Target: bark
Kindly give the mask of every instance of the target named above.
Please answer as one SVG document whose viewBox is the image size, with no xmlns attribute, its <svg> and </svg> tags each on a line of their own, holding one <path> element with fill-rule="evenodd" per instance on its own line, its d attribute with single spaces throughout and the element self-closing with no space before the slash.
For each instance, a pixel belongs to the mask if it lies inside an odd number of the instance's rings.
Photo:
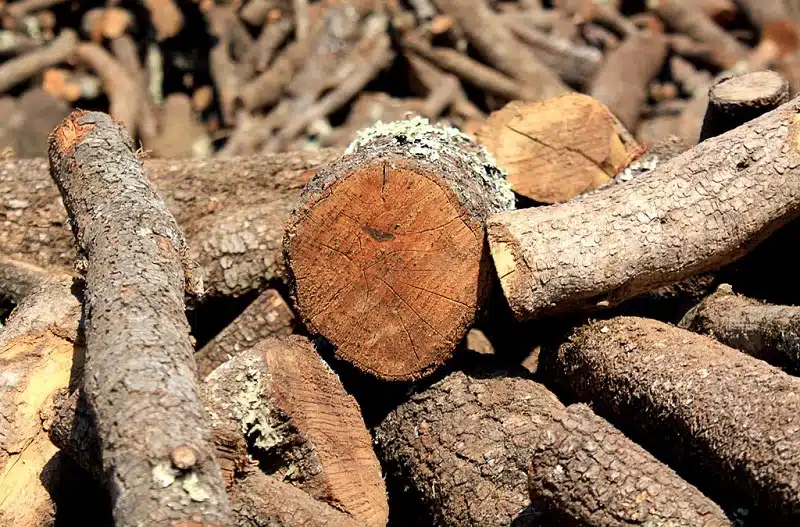
<svg viewBox="0 0 800 527">
<path fill-rule="evenodd" d="M 347 149 L 349 153 L 318 172 L 306 187 L 285 233 L 284 250 L 293 279 L 295 306 L 309 327 L 338 346 L 337 354 L 360 369 L 381 378 L 397 380 L 419 378 L 429 373 L 450 356 L 472 323 L 485 298 L 490 277 L 484 241 L 484 222 L 491 213 L 513 208 L 514 202 L 510 187 L 483 148 L 455 129 L 429 125 L 426 120 L 418 118 L 386 124 L 380 123 L 367 130 Z"/>
<path fill-rule="evenodd" d="M 796 217 L 800 208 L 800 191 L 797 174 L 800 158 L 796 145 L 798 100 L 793 101 L 737 129 L 707 141 L 652 171 L 647 177 L 553 207 L 508 212 L 492 216 L 487 227 L 491 251 L 506 298 L 518 318 L 527 319 L 549 313 L 609 307 L 634 296 L 735 261 L 784 224 Z"/>
<path fill-rule="evenodd" d="M 298 152 L 229 159 L 197 160 L 150 160 L 143 163 L 149 178 L 187 235 L 190 245 L 190 258 L 203 267 L 208 295 L 238 295 L 264 288 L 268 281 L 281 276 L 283 267 L 280 245 L 283 225 L 310 174 L 321 165 L 334 159 L 342 152 L 336 148 L 316 151 Z M 0 261 L 0 294 L 19 302 L 25 290 L 13 276 L 29 276 L 31 282 L 37 273 L 72 268 L 75 252 L 65 210 L 57 190 L 50 181 L 46 160 L 11 159 L 0 162 L 0 251 L 4 256 Z"/>
<path fill-rule="evenodd" d="M 244 351 L 251 348 L 261 341 L 271 336 L 286 336 L 292 333 L 295 323 L 295 315 L 277 291 L 269 289 L 262 293 L 238 316 L 207 344 L 195 354 L 198 370 L 198 375 L 202 378 L 209 374 L 220 365 Z"/>
<path fill-rule="evenodd" d="M 800 373 L 800 340 L 797 329 L 800 325 L 800 307 L 771 305 L 734 294 L 730 286 L 722 284 L 715 293 L 706 298 L 686 314 L 680 323 L 680 327 L 711 336 L 722 343 L 795 374 Z"/>
<path fill-rule="evenodd" d="M 608 107 L 611 112 L 630 130 L 634 130 L 639 120 L 642 109 L 648 97 L 649 84 L 662 68 L 667 52 L 666 40 L 660 35 L 641 32 L 631 36 L 618 48 L 610 53 L 594 79 L 589 94 Z"/>
<path fill-rule="evenodd" d="M 713 85 L 709 92 L 709 100 L 700 136 L 700 141 L 720 135 L 777 108 L 789 100 L 789 83 L 778 73 L 771 71 L 758 71 L 723 80 Z"/>
<path fill-rule="evenodd" d="M 371 438 L 364 424 L 358 404 L 343 388 L 336 375 L 322 360 L 308 341 L 300 336 L 286 339 L 268 339 L 219 367 L 205 379 L 202 395 L 215 433 L 225 429 L 239 431 L 255 449 L 253 455 L 270 474 L 298 486 L 316 498 L 347 512 L 358 521 L 371 526 L 385 526 L 388 518 L 388 504 L 380 467 L 372 447 Z"/>
<path fill-rule="evenodd" d="M 59 36 L 47 45 L 29 53 L 4 62 L 0 67 L 0 92 L 5 92 L 17 84 L 48 68 L 66 60 L 75 50 L 77 43 L 77 35 L 72 29 L 63 29 Z"/>
<path fill-rule="evenodd" d="M 43 416 L 54 392 L 69 385 L 74 354 L 79 356 L 82 352 L 78 326 L 81 308 L 80 299 L 72 294 L 73 278 L 67 275 L 51 275 L 26 297 L 24 302 L 14 311 L 0 334 L 0 443 L 0 525 L 27 527 L 52 526 L 55 521 L 55 509 L 50 493 L 53 483 L 53 471 L 46 468 L 53 460 L 58 450 L 48 437 Z"/>
<path fill-rule="evenodd" d="M 595 189 L 608 182 L 645 151 L 603 104 L 583 94 L 567 94 L 535 103 L 512 102 L 492 115 L 474 135 L 493 156 L 499 167 L 507 172 L 509 181 L 516 193 L 539 202 L 550 203 L 565 201 L 581 193 Z"/>
<path fill-rule="evenodd" d="M 188 324 L 184 314 L 184 289 L 194 290 L 191 266 L 185 259 L 185 241 L 173 217 L 146 178 L 128 133 L 106 114 L 75 111 L 55 130 L 50 139 L 51 172 L 68 211 L 78 249 L 78 266 L 86 271 L 86 356 L 84 388 L 97 425 L 102 446 L 103 465 L 114 502 L 114 517 L 117 525 L 166 525 L 178 522 L 198 522 L 204 525 L 223 525 L 230 521 L 231 513 L 199 399 Z M 192 460 L 178 464 L 176 454 L 188 450 Z"/>
<path fill-rule="evenodd" d="M 636 525 L 728 526 L 733 525 L 718 506 L 637 444 L 632 441 L 582 403 L 568 406 L 563 417 L 555 419 L 533 436 L 532 461 L 528 483 L 532 503 L 561 520 L 557 525 L 612 526 L 625 527 Z"/>
<path fill-rule="evenodd" d="M 800 381 L 763 362 L 744 355 L 713 340 L 657 321 L 630 317 L 621 317 L 591 324 L 579 330 L 547 361 L 540 356 L 540 366 L 558 387 L 581 401 L 591 401 L 593 408 L 696 485 L 713 499 L 733 509 L 748 508 L 758 524 L 772 525 L 797 524 L 800 498 L 800 482 L 797 478 L 800 462 Z"/>
</svg>

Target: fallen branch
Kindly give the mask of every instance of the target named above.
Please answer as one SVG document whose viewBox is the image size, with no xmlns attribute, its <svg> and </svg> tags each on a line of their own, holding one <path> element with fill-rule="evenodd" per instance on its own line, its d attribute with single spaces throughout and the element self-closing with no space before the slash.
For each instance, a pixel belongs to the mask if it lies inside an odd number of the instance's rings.
<svg viewBox="0 0 800 527">
<path fill-rule="evenodd" d="M 17 84 L 46 69 L 64 61 L 71 56 L 78 44 L 77 35 L 72 29 L 63 29 L 59 36 L 47 45 L 7 61 L 0 65 L 0 92 L 5 92 Z"/>
<path fill-rule="evenodd" d="M 194 379 L 194 360 L 183 304 L 184 288 L 195 291 L 183 236 L 144 174 L 129 135 L 105 113 L 73 112 L 54 132 L 50 140 L 51 174 L 61 193 L 72 223 L 79 252 L 78 266 L 86 270 L 86 372 L 83 386 L 96 420 L 117 525 L 163 525 L 175 521 L 226 524 L 231 515 Z"/>
</svg>

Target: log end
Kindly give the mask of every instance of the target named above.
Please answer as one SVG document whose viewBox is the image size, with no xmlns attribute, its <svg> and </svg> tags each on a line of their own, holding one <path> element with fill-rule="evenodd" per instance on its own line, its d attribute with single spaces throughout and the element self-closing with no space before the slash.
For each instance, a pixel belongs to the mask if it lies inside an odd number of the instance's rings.
<svg viewBox="0 0 800 527">
<path fill-rule="evenodd" d="M 711 88 L 710 97 L 712 103 L 721 108 L 745 106 L 763 107 L 765 106 L 773 108 L 789 99 L 789 84 L 778 72 L 765 70 L 748 73 L 721 81 Z"/>
</svg>

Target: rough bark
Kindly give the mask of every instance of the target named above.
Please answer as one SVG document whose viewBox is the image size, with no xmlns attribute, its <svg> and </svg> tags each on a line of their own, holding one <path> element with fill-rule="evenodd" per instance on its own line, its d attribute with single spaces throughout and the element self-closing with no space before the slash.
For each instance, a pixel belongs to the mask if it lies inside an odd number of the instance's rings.
<svg viewBox="0 0 800 527">
<path fill-rule="evenodd" d="M 497 214 L 490 219 L 487 229 L 491 250 L 504 292 L 517 318 L 526 319 L 549 313 L 609 307 L 635 295 L 708 271 L 736 260 L 800 212 L 800 156 L 797 146 L 799 100 L 795 100 L 737 129 L 707 141 L 653 170 L 647 177 L 556 206 Z"/>
<path fill-rule="evenodd" d="M 567 200 L 584 192 L 595 189 L 608 182 L 644 151 L 624 127 L 605 106 L 588 96 L 580 94 L 568 94 L 535 103 L 512 102 L 493 114 L 474 135 L 484 145 L 497 162 L 498 166 L 507 172 L 509 181 L 516 193 L 543 203 L 553 203 Z"/>
<path fill-rule="evenodd" d="M 771 71 L 758 71 L 723 80 L 714 84 L 709 91 L 709 100 L 700 135 L 700 141 L 720 135 L 777 108 L 789 100 L 789 83 L 778 73 Z"/>
<path fill-rule="evenodd" d="M 363 422 L 358 404 L 343 388 L 336 375 L 322 360 L 308 341 L 300 336 L 283 339 L 268 339 L 219 367 L 207 377 L 203 385 L 203 398 L 215 433 L 224 429 L 240 431 L 255 448 L 254 456 L 270 474 L 298 486 L 313 496 L 347 512 L 357 520 L 371 526 L 385 526 L 388 518 L 388 504 L 380 467 L 372 447 L 371 438 Z"/>
<path fill-rule="evenodd" d="M 202 379 L 223 363 L 244 351 L 251 348 L 264 339 L 271 336 L 286 336 L 292 333 L 295 323 L 295 315 L 278 292 L 272 289 L 268 289 L 262 293 L 239 315 L 231 322 L 216 336 L 195 354 L 198 370 L 198 374 Z"/>
<path fill-rule="evenodd" d="M 51 275 L 27 296 L 24 301 L 12 314 L 0 335 L 0 449 L 0 525 L 27 527 L 52 526 L 55 521 L 55 508 L 50 495 L 54 473 L 46 468 L 58 451 L 48 437 L 43 416 L 54 392 L 69 385 L 74 354 L 80 356 L 79 322 L 81 307 L 80 299 L 73 295 L 73 277 L 65 275 Z"/>
<path fill-rule="evenodd" d="M 175 221 L 146 178 L 129 134 L 106 114 L 75 111 L 53 132 L 50 141 L 51 172 L 68 211 L 78 249 L 78 267 L 86 271 L 86 372 L 83 385 L 97 425 L 102 446 L 103 465 L 114 502 L 114 517 L 117 525 L 165 525 L 182 522 L 221 526 L 231 521 L 231 513 L 211 444 L 195 380 L 195 367 L 184 308 L 184 289 L 195 289 L 190 263 L 185 260 L 185 241 Z M 187 463 L 176 462 L 177 452 L 190 453 Z"/>
<path fill-rule="evenodd" d="M 732 525 L 718 506 L 637 444 L 632 441 L 583 404 L 575 404 L 568 407 L 563 417 L 555 419 L 534 435 L 532 461 L 529 476 L 529 492 L 533 504 L 560 520 L 558 525 L 576 525 L 604 527 L 627 527 L 634 525 L 705 526 L 728 526 Z"/>
<path fill-rule="evenodd" d="M 484 244 L 484 222 L 490 213 L 511 209 L 515 205 L 509 185 L 483 148 L 453 128 L 432 126 L 423 118 L 378 125 L 362 132 L 343 157 L 319 171 L 309 182 L 287 227 L 283 250 L 291 272 L 297 309 L 310 328 L 337 345 L 337 355 L 379 378 L 396 380 L 418 378 L 428 374 L 452 354 L 473 321 L 485 297 L 491 276 Z"/>
<path fill-rule="evenodd" d="M 786 370 L 794 374 L 800 372 L 800 307 L 771 305 L 734 294 L 730 286 L 723 283 L 715 293 L 706 298 L 685 315 L 678 326 L 697 332 L 706 334 L 727 345 Z"/>
<path fill-rule="evenodd" d="M 763 362 L 742 354 L 709 338 L 653 320 L 629 317 L 620 317 L 591 324 L 579 330 L 549 359 L 540 358 L 540 366 L 559 388 L 582 401 L 591 401 L 594 409 L 663 460 L 712 498 L 732 508 L 748 508 L 765 525 L 797 524 L 800 513 L 800 482 L 797 478 L 800 459 L 800 381 Z"/>
<path fill-rule="evenodd" d="M 336 158 L 342 150 L 324 150 L 255 156 L 232 159 L 197 160 L 151 160 L 143 162 L 147 175 L 188 237 L 191 257 L 203 268 L 208 295 L 237 295 L 263 288 L 269 280 L 280 277 L 283 269 L 280 245 L 283 226 L 304 184 L 319 166 Z M 57 190 L 50 179 L 46 160 L 10 159 L 0 162 L 0 251 L 5 257 L 0 266 L 6 273 L 29 274 L 28 270 L 40 268 L 45 271 L 71 268 L 75 253 L 65 211 Z M 3 279 L 0 283 L 0 295 L 20 300 L 17 281 Z"/>
<path fill-rule="evenodd" d="M 610 53 L 594 79 L 589 94 L 602 103 L 630 130 L 634 130 L 639 120 L 642 109 L 648 97 L 649 84 L 662 68 L 667 52 L 667 44 L 662 35 L 640 32 L 631 36 L 618 48 Z"/>
</svg>

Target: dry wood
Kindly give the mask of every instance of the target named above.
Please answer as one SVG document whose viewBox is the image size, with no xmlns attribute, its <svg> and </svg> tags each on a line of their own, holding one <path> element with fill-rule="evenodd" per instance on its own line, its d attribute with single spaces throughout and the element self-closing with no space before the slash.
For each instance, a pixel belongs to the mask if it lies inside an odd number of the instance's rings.
<svg viewBox="0 0 800 527">
<path fill-rule="evenodd" d="M 509 181 L 516 193 L 540 202 L 553 203 L 567 200 L 586 191 L 597 188 L 615 176 L 644 151 L 606 107 L 591 97 L 580 94 L 567 94 L 534 103 L 512 102 L 501 110 L 493 113 L 475 135 L 495 159 L 499 167 L 507 172 Z"/>
<path fill-rule="evenodd" d="M 620 317 L 591 324 L 579 330 L 548 360 L 540 356 L 540 365 L 559 387 L 582 401 L 591 401 L 594 409 L 686 477 L 719 503 L 735 508 L 749 508 L 758 525 L 796 525 L 800 508 L 800 482 L 797 478 L 800 458 L 800 381 L 763 362 L 744 355 L 709 338 L 652 320 L 629 317 Z"/>
<path fill-rule="evenodd" d="M 78 266 L 86 271 L 86 372 L 83 385 L 95 418 L 102 446 L 104 471 L 109 474 L 108 485 L 114 500 L 114 516 L 117 525 L 166 525 L 171 522 L 197 522 L 208 525 L 229 523 L 231 513 L 211 444 L 195 380 L 195 368 L 183 303 L 184 290 L 197 291 L 191 266 L 185 258 L 186 248 L 182 233 L 147 179 L 135 154 L 131 137 L 106 114 L 75 111 L 55 130 L 50 140 L 51 173 L 67 208 L 78 248 Z M 176 452 L 191 453 L 191 462 L 176 463 Z"/>
<path fill-rule="evenodd" d="M 46 92 L 40 88 L 32 88 L 17 99 L 10 99 L 11 103 L 7 109 L 8 113 L 0 117 L 0 148 L 11 148 L 15 155 L 22 157 L 30 157 L 47 156 L 47 136 L 70 111 L 69 105 L 64 101 Z M 0 113 L 6 113 L 1 109 Z"/>
<path fill-rule="evenodd" d="M 643 32 L 639 32 L 631 36 L 615 51 L 611 52 L 593 80 L 589 95 L 603 103 L 629 130 L 634 130 L 648 96 L 648 86 L 661 69 L 667 54 L 666 42 L 661 35 Z"/>
<path fill-rule="evenodd" d="M 213 152 L 211 141 L 202 124 L 198 122 L 193 109 L 191 100 L 188 95 L 181 93 L 174 93 L 167 96 L 163 105 L 159 108 L 160 120 L 162 124 L 158 134 L 148 140 L 148 145 L 154 156 L 164 159 L 169 158 L 185 159 L 210 157 Z"/>
<path fill-rule="evenodd" d="M 5 328 L 0 331 L 0 368 L 2 375 L 0 386 L 0 525 L 27 527 L 52 526 L 55 519 L 55 508 L 50 496 L 53 484 L 53 473 L 45 468 L 53 459 L 58 449 L 51 442 L 44 428 L 43 415 L 54 391 L 69 386 L 74 355 L 81 355 L 81 343 L 78 326 L 81 309 L 80 299 L 72 295 L 73 277 L 65 275 L 51 275 L 32 291 L 12 314 Z"/>
<path fill-rule="evenodd" d="M 723 80 L 714 84 L 710 89 L 708 106 L 700 135 L 700 141 L 722 134 L 775 109 L 789 100 L 789 83 L 778 73 L 771 71 L 757 71 Z"/>
<path fill-rule="evenodd" d="M 418 79 L 421 84 L 425 86 L 429 98 L 437 91 L 449 85 L 456 85 L 456 92 L 453 97 L 451 107 L 453 112 L 460 117 L 467 119 L 482 119 L 484 116 L 481 110 L 476 107 L 467 97 L 458 79 L 455 75 L 449 74 L 442 71 L 422 57 L 410 51 L 406 56 L 413 73 Z"/>
<path fill-rule="evenodd" d="M 254 346 L 259 342 L 271 336 L 286 336 L 292 333 L 295 323 L 295 315 L 277 291 L 269 289 L 262 293 L 238 316 L 216 336 L 200 350 L 195 354 L 198 370 L 198 374 L 201 378 L 206 376 L 223 363 L 242 352 Z"/>
<path fill-rule="evenodd" d="M 239 430 L 255 448 L 255 456 L 277 477 L 298 486 L 316 498 L 328 502 L 369 526 L 385 526 L 388 519 L 388 504 L 380 467 L 372 447 L 371 438 L 363 422 L 358 404 L 343 388 L 336 375 L 324 362 L 305 338 L 268 339 L 219 367 L 206 378 L 202 393 L 214 431 L 228 429 Z"/>
<path fill-rule="evenodd" d="M 728 526 L 732 525 L 719 507 L 641 447 L 629 439 L 582 403 L 568 406 L 564 415 L 553 420 L 533 435 L 532 461 L 529 476 L 529 490 L 533 506 L 549 512 L 551 517 L 561 519 L 559 524 L 610 527 L 625 527 L 636 525 Z"/>
<path fill-rule="evenodd" d="M 190 245 L 190 257 L 203 268 L 209 295 L 238 295 L 264 288 L 268 281 L 283 276 L 283 261 L 281 250 L 283 227 L 304 185 L 318 167 L 338 157 L 342 150 L 323 150 L 223 159 L 190 161 L 150 160 L 143 163 L 148 176 L 187 235 Z M 5 258 L 3 275 L 35 276 L 37 269 L 50 270 L 71 269 L 75 251 L 64 208 L 57 191 L 52 185 L 45 160 L 12 159 L 0 162 L 0 252 Z M 18 285 L 15 280 L 0 279 L 0 295 L 20 300 Z"/>
<path fill-rule="evenodd" d="M 484 246 L 484 220 L 492 213 L 513 208 L 514 201 L 510 186 L 481 147 L 453 128 L 430 126 L 424 118 L 378 125 L 364 131 L 348 149 L 348 154 L 319 171 L 308 184 L 290 223 L 284 240 L 287 263 L 293 275 L 297 307 L 307 325 L 338 346 L 337 354 L 363 370 L 384 379 L 416 379 L 429 373 L 451 355 L 473 321 L 486 295 L 490 277 Z"/>
<path fill-rule="evenodd" d="M 800 307 L 788 306 L 770 305 L 735 294 L 729 285 L 723 284 L 716 291 L 687 313 L 678 326 L 700 333 L 707 334 L 727 345 L 796 374 L 800 371 Z"/>
<path fill-rule="evenodd" d="M 180 31 L 183 26 L 183 15 L 180 9 L 173 0 L 143 0 L 141 1 L 149 11 L 151 22 L 156 30 L 156 36 L 158 40 L 163 40 L 176 35 Z"/>
<path fill-rule="evenodd" d="M 498 214 L 491 218 L 487 228 L 492 255 L 506 296 L 517 318 L 525 319 L 556 312 L 609 307 L 638 294 L 735 261 L 800 212 L 800 192 L 795 175 L 800 168 L 800 153 L 797 146 L 799 100 L 795 100 L 737 129 L 707 141 L 652 171 L 648 176 L 601 193 L 551 207 Z"/>
<path fill-rule="evenodd" d="M 68 29 L 63 29 L 58 37 L 45 46 L 5 62 L 0 67 L 0 92 L 4 92 L 15 85 L 48 68 L 64 61 L 73 53 L 78 43 L 75 31 Z"/>
</svg>

